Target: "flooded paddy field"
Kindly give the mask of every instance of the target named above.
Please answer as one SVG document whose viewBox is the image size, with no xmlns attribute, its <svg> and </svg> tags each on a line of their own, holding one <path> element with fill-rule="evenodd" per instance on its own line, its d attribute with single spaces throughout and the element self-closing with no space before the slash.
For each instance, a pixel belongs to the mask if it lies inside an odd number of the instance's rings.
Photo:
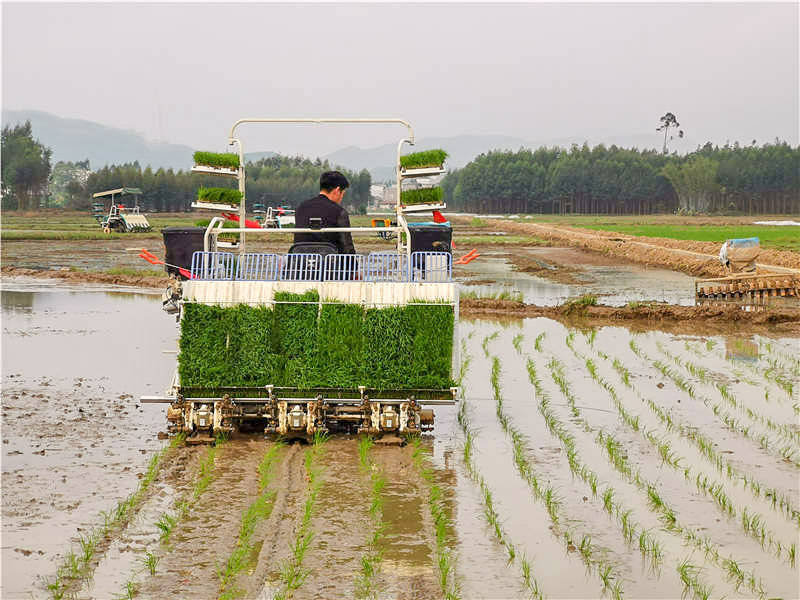
<svg viewBox="0 0 800 600">
<path fill-rule="evenodd" d="M 436 432 L 399 448 L 342 436 L 307 445 L 275 443 L 257 434 L 239 434 L 216 446 L 186 446 L 158 436 L 165 427 L 165 407 L 138 403 L 139 395 L 158 394 L 168 385 L 174 365 L 177 330 L 174 318 L 160 311 L 160 296 L 126 289 L 3 278 L 2 598 L 157 598 L 615 598 L 798 598 L 797 538 L 800 527 L 800 417 L 798 339 L 760 329 L 756 335 L 741 325 L 709 335 L 634 330 L 616 326 L 576 329 L 549 318 L 460 321 L 461 399 L 456 407 L 437 407 Z M 512 273 L 512 289 L 529 274 Z"/>
</svg>

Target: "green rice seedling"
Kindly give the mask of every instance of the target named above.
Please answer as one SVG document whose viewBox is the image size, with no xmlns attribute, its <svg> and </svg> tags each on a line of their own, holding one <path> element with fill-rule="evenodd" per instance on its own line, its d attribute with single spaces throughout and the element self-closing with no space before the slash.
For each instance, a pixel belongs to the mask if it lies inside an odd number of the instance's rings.
<svg viewBox="0 0 800 600">
<path fill-rule="evenodd" d="M 524 337 L 522 334 L 516 334 L 512 340 L 512 343 L 516 351 L 521 354 L 522 352 L 521 344 L 522 344 Z"/>
<path fill-rule="evenodd" d="M 138 593 L 139 588 L 139 584 L 132 580 L 128 580 L 125 584 L 123 592 L 120 596 L 116 596 L 117 600 L 133 600 Z"/>
<path fill-rule="evenodd" d="M 792 543 L 789 547 L 787 552 L 790 565 L 794 568 L 797 562 L 796 559 L 796 543 Z"/>
<path fill-rule="evenodd" d="M 486 358 L 489 358 L 489 352 L 488 345 L 493 341 L 499 337 L 499 331 L 496 331 L 491 334 L 486 336 L 483 340 L 481 345 L 484 352 Z"/>
<path fill-rule="evenodd" d="M 172 530 L 176 524 L 178 519 L 174 516 L 164 512 L 156 523 L 156 525 L 161 532 L 161 538 L 162 542 L 168 542 Z"/>
<path fill-rule="evenodd" d="M 155 554 L 151 552 L 147 552 L 143 558 L 142 557 L 142 562 L 144 566 L 151 575 L 155 575 L 158 563 L 160 561 L 160 557 Z"/>
<path fill-rule="evenodd" d="M 604 490 L 602 496 L 604 508 L 607 512 L 612 513 L 614 501 L 614 490 L 609 487 Z"/>
<path fill-rule="evenodd" d="M 591 537 L 588 535 L 584 535 L 578 548 L 578 549 L 584 560 L 588 564 L 590 564 L 592 559 L 592 550 Z"/>
<path fill-rule="evenodd" d="M 240 164 L 239 155 L 234 153 L 218 153 L 202 151 L 196 151 L 193 156 L 195 164 L 221 168 L 239 169 Z"/>
<path fill-rule="evenodd" d="M 495 300 L 523 303 L 523 296 L 522 292 L 515 290 L 502 290 L 498 292 L 479 293 L 472 291 L 468 291 L 460 293 L 460 299 L 466 299 Z"/>
<path fill-rule="evenodd" d="M 401 190 L 401 197 L 400 201 L 403 206 L 412 206 L 422 204 L 442 204 L 444 193 L 442 187 L 433 187 L 429 188 L 424 188 Z"/>
<path fill-rule="evenodd" d="M 234 206 L 238 206 L 242 198 L 242 192 L 237 189 L 231 188 L 221 188 L 217 187 L 209 188 L 202 187 L 198 189 L 197 198 L 198 202 L 229 205 Z"/>
<path fill-rule="evenodd" d="M 90 564 L 94 556 L 98 541 L 97 536 L 93 533 L 86 535 L 79 535 L 79 541 L 81 552 L 80 560 L 84 567 Z"/>
<path fill-rule="evenodd" d="M 600 576 L 603 587 L 604 592 L 610 588 L 612 579 L 612 567 L 606 564 L 598 571 Z"/>
<path fill-rule="evenodd" d="M 538 334 L 536 338 L 535 337 L 534 347 L 537 352 L 542 352 L 542 343 L 546 334 L 546 332 L 540 332 L 542 333 Z"/>
<path fill-rule="evenodd" d="M 281 589 L 274 597 L 284 599 L 291 596 L 295 590 L 302 586 L 311 571 L 303 567 L 305 556 L 311 546 L 315 534 L 311 529 L 311 521 L 316 510 L 318 497 L 322 484 L 322 471 L 318 463 L 324 453 L 324 444 L 326 439 L 324 435 L 315 435 L 312 445 L 305 453 L 304 462 L 308 483 L 301 521 L 294 541 L 290 548 L 291 557 L 281 563 L 280 568 Z"/>
<path fill-rule="evenodd" d="M 400 157 L 400 164 L 402 169 L 412 169 L 432 167 L 441 167 L 448 156 L 447 152 L 441 149 L 433 149 L 404 155 Z"/>
<path fill-rule="evenodd" d="M 584 295 L 565 301 L 560 307 L 562 314 L 568 315 L 575 314 L 581 314 L 587 311 L 588 307 L 597 305 L 597 296 L 590 294 L 584 294 Z"/>
</svg>

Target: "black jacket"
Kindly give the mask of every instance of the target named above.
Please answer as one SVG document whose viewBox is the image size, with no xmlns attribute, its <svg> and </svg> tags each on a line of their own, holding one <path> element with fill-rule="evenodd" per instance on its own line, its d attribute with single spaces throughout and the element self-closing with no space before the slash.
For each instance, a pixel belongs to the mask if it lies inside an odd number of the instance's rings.
<svg viewBox="0 0 800 600">
<path fill-rule="evenodd" d="M 345 209 L 321 194 L 303 202 L 297 207 L 295 215 L 295 227 L 300 228 L 310 228 L 310 218 L 322 218 L 322 228 L 337 227 L 350 227 L 349 215 Z M 341 233 L 295 233 L 293 242 L 319 242 L 326 241 L 336 245 L 339 254 L 356 254 L 351 233 L 346 231 Z"/>
</svg>

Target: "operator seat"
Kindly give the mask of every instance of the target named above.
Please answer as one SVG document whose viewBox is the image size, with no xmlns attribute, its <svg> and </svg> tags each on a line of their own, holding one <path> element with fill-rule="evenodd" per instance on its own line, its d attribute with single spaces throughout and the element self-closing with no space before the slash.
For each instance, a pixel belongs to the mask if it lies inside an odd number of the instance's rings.
<svg viewBox="0 0 800 600">
<path fill-rule="evenodd" d="M 299 242 L 293 244 L 290 248 L 283 268 L 282 279 L 296 281 L 314 281 L 322 279 L 322 275 L 326 256 L 339 252 L 335 245 L 329 242 Z"/>
</svg>

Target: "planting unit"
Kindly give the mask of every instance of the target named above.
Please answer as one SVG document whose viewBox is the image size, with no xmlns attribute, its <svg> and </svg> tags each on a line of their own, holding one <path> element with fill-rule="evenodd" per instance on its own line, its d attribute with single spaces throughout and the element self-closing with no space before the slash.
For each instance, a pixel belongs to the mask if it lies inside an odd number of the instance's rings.
<svg viewBox="0 0 800 600">
<path fill-rule="evenodd" d="M 458 316 L 458 292 L 452 276 L 449 227 L 416 226 L 407 222 L 398 187 L 395 226 L 295 229 L 296 233 L 344 232 L 375 235 L 394 242 L 392 250 L 362 255 L 337 254 L 334 246 L 324 243 L 293 246 L 288 253 L 246 252 L 246 236 L 280 233 L 279 229 L 222 228 L 223 219 L 215 216 L 197 236 L 165 236 L 165 245 L 184 244 L 187 248 L 168 248 L 168 254 L 188 257 L 181 266 L 192 278 L 174 278 L 165 295 L 164 309 L 178 314 L 180 345 L 177 369 L 166 395 L 142 398 L 143 402 L 168 402 L 167 417 L 171 434 L 186 433 L 190 442 L 211 441 L 216 434 L 254 428 L 270 435 L 309 439 L 319 432 L 410 434 L 433 430 L 434 414 L 431 405 L 453 404 L 458 394 L 453 382 Z M 244 164 L 242 146 L 234 131 L 243 122 L 304 122 L 400 123 L 407 127 L 410 135 L 398 144 L 397 177 L 402 181 L 400 151 L 404 143 L 413 144 L 413 132 L 407 123 L 398 119 L 246 119 L 237 122 L 231 130 L 230 143 L 238 145 L 240 166 Z M 220 251 L 219 235 L 238 234 L 237 253 Z M 243 166 L 239 168 L 239 218 L 243 222 L 246 206 Z"/>
</svg>

